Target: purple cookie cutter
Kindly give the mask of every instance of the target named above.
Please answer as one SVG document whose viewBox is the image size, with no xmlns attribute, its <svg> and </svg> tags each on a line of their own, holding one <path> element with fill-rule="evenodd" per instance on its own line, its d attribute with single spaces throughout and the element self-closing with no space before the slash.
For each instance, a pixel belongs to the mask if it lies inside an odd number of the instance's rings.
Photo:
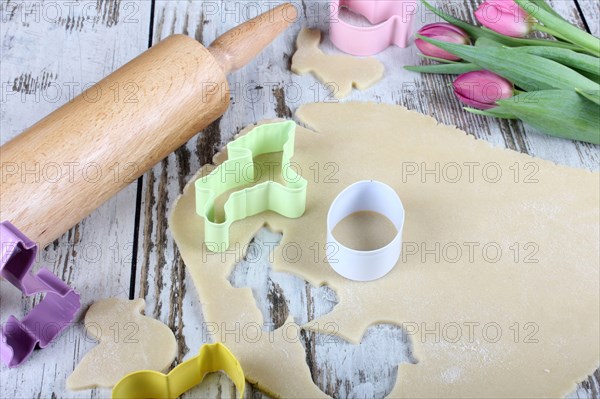
<svg viewBox="0 0 600 399">
<path fill-rule="evenodd" d="M 44 298 L 20 321 L 12 315 L 2 324 L 0 347 L 0 360 L 11 368 L 19 365 L 28 358 L 37 345 L 43 349 L 72 322 L 76 313 L 80 307 L 80 297 L 78 293 L 58 278 L 47 269 L 43 268 L 35 276 L 30 270 L 35 260 L 38 246 L 7 220 L 0 224 L 0 275 L 17 288 L 26 296 L 45 293 Z"/>
<path fill-rule="evenodd" d="M 330 27 L 330 38 L 334 45 L 341 51 L 358 56 L 368 56 L 376 54 L 393 44 L 403 48 L 407 46 L 412 26 L 412 18 L 417 9 L 417 1 L 413 0 L 333 0 L 330 5 L 331 12 Z M 346 7 L 356 14 L 363 15 L 370 23 L 378 25 L 363 27 L 353 25 L 338 18 L 341 7 Z"/>
</svg>

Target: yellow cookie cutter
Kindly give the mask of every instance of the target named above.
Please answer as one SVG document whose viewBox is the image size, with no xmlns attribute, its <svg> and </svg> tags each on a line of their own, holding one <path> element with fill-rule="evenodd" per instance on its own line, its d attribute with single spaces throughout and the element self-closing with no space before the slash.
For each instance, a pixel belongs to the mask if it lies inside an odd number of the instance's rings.
<svg viewBox="0 0 600 399">
<path fill-rule="evenodd" d="M 239 399 L 243 397 L 245 385 L 245 377 L 239 362 L 226 346 L 220 343 L 206 344 L 201 347 L 198 355 L 180 364 L 166 375 L 156 371 L 147 370 L 130 373 L 119 381 L 114 387 L 112 393 L 112 399 L 173 399 L 178 397 L 188 390 L 201 383 L 206 374 L 218 371 L 224 371 L 234 383 L 239 393 Z"/>
</svg>

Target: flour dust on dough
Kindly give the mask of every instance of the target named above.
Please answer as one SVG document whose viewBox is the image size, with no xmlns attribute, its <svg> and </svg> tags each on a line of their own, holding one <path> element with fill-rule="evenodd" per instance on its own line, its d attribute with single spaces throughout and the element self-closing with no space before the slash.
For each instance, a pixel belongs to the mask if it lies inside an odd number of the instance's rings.
<svg viewBox="0 0 600 399">
<path fill-rule="evenodd" d="M 110 298 L 95 302 L 87 311 L 84 322 L 89 336 L 100 341 L 98 345 L 86 353 L 67 380 L 67 389 L 76 390 L 98 387 L 112 387 L 127 374 L 141 370 L 165 371 L 174 360 L 177 352 L 177 346 L 174 334 L 166 325 L 152 318 L 142 315 L 145 305 L 144 299 L 129 300 Z"/>
<path fill-rule="evenodd" d="M 290 318 L 280 329 L 260 335 L 250 333 L 264 321 L 249 288 L 233 288 L 227 278 L 257 231 L 265 224 L 284 235 L 274 252 L 274 270 L 298 275 L 316 286 L 327 283 L 337 294 L 338 303 L 331 312 L 302 327 L 320 332 L 327 323 L 336 323 L 340 337 L 357 344 L 370 325 L 393 322 L 409 334 L 417 364 L 401 364 L 391 397 L 557 397 L 564 395 L 598 366 L 599 350 L 599 174 L 566 167 L 509 150 L 495 148 L 455 128 L 438 124 L 434 119 L 398 106 L 364 103 L 310 104 L 301 107 L 295 116 L 314 131 L 298 126 L 294 161 L 309 182 L 306 214 L 295 221 L 267 212 L 232 224 L 231 232 L 232 251 L 224 255 L 205 252 L 203 241 L 203 220 L 195 213 L 193 181 L 215 167 L 205 166 L 187 186 L 171 213 L 170 228 L 199 293 L 205 320 L 222 327 L 213 337 L 225 343 L 239 359 L 249 380 L 268 392 L 283 397 L 325 397 L 312 381 L 303 347 L 293 334 L 300 329 Z M 326 213 L 335 196 L 351 183 L 366 179 L 377 179 L 395 188 L 406 208 L 403 253 L 396 267 L 381 280 L 365 283 L 349 281 L 336 274 L 325 261 Z M 291 263 L 284 252 L 291 244 L 302 249 L 302 256 Z M 227 158 L 225 150 L 214 157 L 217 164 Z M 239 331 L 239 336 L 222 331 Z M 315 258 L 315 242 L 320 249 Z"/>
<path fill-rule="evenodd" d="M 355 86 L 358 90 L 364 90 L 372 86 L 380 80 L 383 76 L 385 68 L 381 62 L 375 58 L 362 58 L 346 55 L 333 55 L 325 54 L 319 47 L 321 36 L 320 30 L 303 28 L 297 38 L 297 49 L 292 58 L 291 71 L 300 75 L 313 73 L 320 82 L 331 87 L 334 96 L 339 99 L 347 97 Z"/>
</svg>

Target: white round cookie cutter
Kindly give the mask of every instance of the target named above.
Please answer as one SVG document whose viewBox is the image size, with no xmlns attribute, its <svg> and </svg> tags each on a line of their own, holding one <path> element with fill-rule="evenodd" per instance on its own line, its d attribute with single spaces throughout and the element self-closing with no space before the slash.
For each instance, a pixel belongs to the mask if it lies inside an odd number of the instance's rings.
<svg viewBox="0 0 600 399">
<path fill-rule="evenodd" d="M 328 262 L 336 272 L 346 278 L 356 281 L 372 281 L 382 277 L 392 270 L 400 257 L 402 245 L 402 233 L 405 216 L 404 207 L 398 195 L 392 188 L 385 184 L 374 180 L 367 180 L 357 182 L 349 186 L 340 193 L 331 204 L 327 217 L 327 248 L 332 250 L 326 255 Z M 333 235 L 333 230 L 338 223 L 349 215 L 361 211 L 369 211 L 376 212 L 385 216 L 392 222 L 398 232 L 391 242 L 381 248 L 367 251 L 362 251 L 349 248 L 338 242 Z"/>
</svg>

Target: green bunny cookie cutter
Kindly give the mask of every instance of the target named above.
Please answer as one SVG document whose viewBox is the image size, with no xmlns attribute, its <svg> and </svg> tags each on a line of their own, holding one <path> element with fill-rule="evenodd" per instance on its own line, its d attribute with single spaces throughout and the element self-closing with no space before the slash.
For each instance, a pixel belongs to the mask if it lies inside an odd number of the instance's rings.
<svg viewBox="0 0 600 399">
<path fill-rule="evenodd" d="M 205 245 L 212 252 L 225 252 L 229 247 L 229 230 L 232 223 L 266 211 L 272 211 L 289 218 L 297 218 L 303 215 L 306 205 L 307 182 L 297 171 L 291 163 L 294 152 L 295 131 L 296 125 L 293 120 L 257 126 L 245 135 L 238 138 L 227 145 L 228 159 L 207 175 L 200 178 L 195 182 L 196 212 L 204 218 Z M 221 195 L 229 191 L 251 183 L 256 179 L 253 157 L 282 151 L 281 173 L 284 184 L 269 180 L 248 188 L 231 193 L 224 206 L 224 220 L 220 222 L 215 221 L 215 200 Z"/>
</svg>

